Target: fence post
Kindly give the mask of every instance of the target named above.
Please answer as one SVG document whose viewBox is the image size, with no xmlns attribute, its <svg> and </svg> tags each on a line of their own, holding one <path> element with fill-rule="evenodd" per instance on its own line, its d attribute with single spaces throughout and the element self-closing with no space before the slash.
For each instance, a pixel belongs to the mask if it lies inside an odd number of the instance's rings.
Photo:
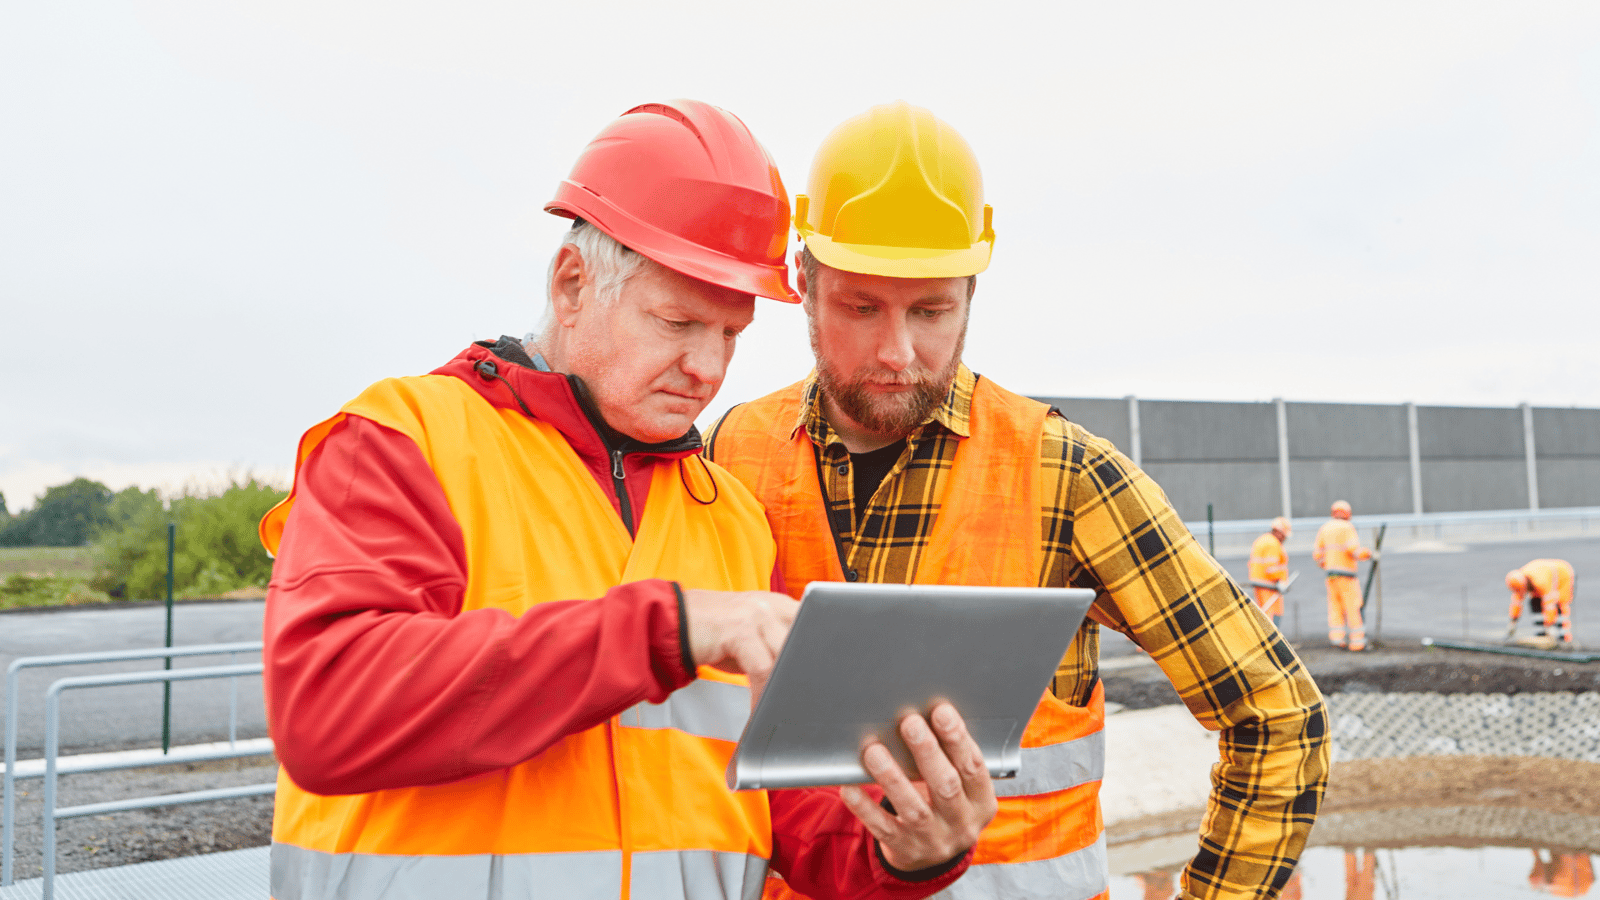
<svg viewBox="0 0 1600 900">
<path fill-rule="evenodd" d="M 1208 546 L 1210 554 L 1215 557 L 1214 540 L 1214 529 L 1213 504 L 1208 501 L 1207 508 L 1208 534 Z"/>
<path fill-rule="evenodd" d="M 1533 510 L 1540 510 L 1537 470 L 1537 451 L 1536 447 L 1533 410 L 1528 403 L 1522 403 L 1521 408 L 1523 427 L 1527 487 L 1529 498 L 1528 509 Z M 1533 522 L 1529 522 L 1532 531 Z"/>
<path fill-rule="evenodd" d="M 174 522 L 168 522 L 166 589 L 165 605 L 166 609 L 165 648 L 173 647 L 174 602 L 173 598 L 174 574 L 175 536 L 176 526 Z M 171 740 L 170 729 L 171 707 L 171 681 L 166 681 L 163 686 L 163 695 L 162 751 L 164 755 L 170 752 Z M 170 670 L 172 666 L 172 659 L 169 655 L 164 662 L 164 669 Z"/>
<path fill-rule="evenodd" d="M 1286 518 L 1293 518 L 1290 472 L 1290 464 L 1286 407 L 1283 398 L 1274 398 L 1277 426 L 1279 465 L 1279 482 L 1281 498 L 1281 515 Z"/>
</svg>

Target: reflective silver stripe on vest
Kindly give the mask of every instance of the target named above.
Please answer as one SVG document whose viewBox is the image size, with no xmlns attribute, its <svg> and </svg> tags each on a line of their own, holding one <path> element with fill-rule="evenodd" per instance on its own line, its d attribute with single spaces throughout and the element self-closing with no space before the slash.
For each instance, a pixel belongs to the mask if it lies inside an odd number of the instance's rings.
<svg viewBox="0 0 1600 900">
<path fill-rule="evenodd" d="M 1340 577 L 1357 577 L 1357 572 L 1330 568 L 1325 570 L 1325 575 L 1327 578 Z"/>
<path fill-rule="evenodd" d="M 366 854 L 332 854 L 274 842 L 271 853 L 271 895 L 277 900 L 528 900 L 532 898 L 613 898 L 621 896 L 621 851 L 451 856 L 409 856 Z M 765 858 L 738 853 L 696 850 L 635 853 L 632 860 L 632 900 L 759 900 L 769 864 Z"/>
<path fill-rule="evenodd" d="M 697 680 L 674 692 L 662 704 L 640 703 L 619 714 L 619 724 L 624 727 L 656 729 L 672 728 L 698 736 L 733 742 L 739 741 L 750 712 L 750 691 L 744 686 L 703 679 Z"/>
<path fill-rule="evenodd" d="M 637 852 L 632 857 L 631 900 L 760 900 L 769 862 L 758 856 L 736 853 L 700 850 Z"/>
<path fill-rule="evenodd" d="M 994 863 L 972 866 L 950 887 L 934 895 L 937 900 L 1072 900 L 1084 900 L 1095 897 L 1108 889 L 1109 879 L 1105 838 L 1103 833 L 1094 845 L 1066 855 L 1044 860 L 1010 863 Z"/>
<path fill-rule="evenodd" d="M 1103 778 L 1105 755 L 1104 732 L 1098 732 L 1084 737 L 1053 745 L 1022 749 L 1021 767 L 1016 778 L 995 780 L 994 785 L 996 796 L 1007 797 L 1055 792 Z"/>
<path fill-rule="evenodd" d="M 362 854 L 333 854 L 275 842 L 271 851 L 271 893 L 274 900 L 519 900 L 544 897 L 555 898 L 620 897 L 622 852 L 618 850 L 568 853 L 446 856 L 413 856 Z"/>
</svg>

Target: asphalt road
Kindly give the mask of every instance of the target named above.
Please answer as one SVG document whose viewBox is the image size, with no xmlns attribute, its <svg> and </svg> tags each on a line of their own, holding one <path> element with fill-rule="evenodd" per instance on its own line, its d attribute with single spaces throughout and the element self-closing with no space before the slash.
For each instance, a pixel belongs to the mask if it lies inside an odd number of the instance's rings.
<svg viewBox="0 0 1600 900">
<path fill-rule="evenodd" d="M 163 647 L 165 634 L 165 607 L 155 605 L 113 609 L 28 611 L 0 613 L 0 666 L 8 666 L 17 657 Z M 163 692 L 160 684 L 69 690 L 62 695 L 62 749 L 66 753 L 161 745 Z M 232 687 L 237 686 L 238 738 L 266 736 L 260 677 L 173 683 L 171 740 L 175 745 L 227 739 Z M 259 600 L 230 602 L 177 604 L 174 613 L 174 645 L 260 641 L 263 605 Z M 161 669 L 161 660 L 27 669 L 20 673 L 18 735 L 19 759 L 41 757 L 44 743 L 44 696 L 51 682 L 67 676 Z M 226 655 L 175 660 L 175 668 L 224 665 L 231 660 Z M 259 653 L 239 654 L 232 662 L 259 663 Z"/>
<path fill-rule="evenodd" d="M 1537 558 L 1562 558 L 1572 563 L 1579 574 L 1579 589 L 1573 605 L 1574 632 L 1578 640 L 1600 646 L 1600 615 L 1596 615 L 1592 597 L 1585 605 L 1583 572 L 1595 573 L 1589 580 L 1600 579 L 1600 535 L 1584 538 L 1529 538 L 1488 543 L 1394 542 L 1392 532 L 1385 540 L 1392 548 L 1382 554 L 1379 571 L 1382 591 L 1381 610 L 1375 582 L 1365 614 L 1369 639 L 1381 624 L 1381 639 L 1413 641 L 1422 637 L 1498 641 L 1505 637 L 1510 595 L 1503 582 L 1506 572 Z M 1301 575 L 1287 596 L 1289 603 L 1280 625 L 1292 641 L 1326 642 L 1327 605 L 1324 578 L 1308 552 L 1290 554 L 1290 569 Z M 1220 560 L 1241 583 L 1247 576 L 1247 556 Z M 1532 636 L 1534 616 L 1525 605 L 1517 634 Z M 1365 586 L 1370 564 L 1361 564 L 1360 583 Z M 1373 535 L 1363 530 L 1363 541 L 1370 547 Z"/>
<path fill-rule="evenodd" d="M 1499 641 L 1505 634 L 1508 599 L 1503 573 L 1537 557 L 1558 557 L 1572 561 L 1580 577 L 1573 617 L 1578 641 L 1600 647 L 1600 620 L 1591 585 L 1600 571 L 1600 533 L 1586 536 L 1524 537 L 1476 543 L 1444 543 L 1389 534 L 1381 563 L 1381 639 L 1395 645 L 1414 643 L 1422 637 Z M 164 634 L 165 608 L 152 606 L 125 609 L 71 610 L 0 614 L 0 665 L 20 656 L 162 646 Z M 159 684 L 72 691 L 63 702 L 63 747 L 65 752 L 160 745 L 162 704 Z M 180 604 L 175 613 L 175 645 L 260 640 L 262 603 L 244 602 Z M 1321 574 L 1310 558 L 1308 536 L 1298 535 L 1290 545 L 1290 569 L 1299 573 L 1281 626 L 1292 641 L 1303 646 L 1325 646 L 1326 602 Z M 228 680 L 175 683 L 173 690 L 173 741 L 180 744 L 225 739 L 229 709 Z M 22 678 L 19 742 L 22 759 L 40 755 L 43 747 L 43 697 L 51 680 L 69 675 L 159 668 L 159 664 L 129 663 L 25 671 Z M 266 735 L 259 677 L 238 679 L 239 737 Z M 1219 553 L 1220 561 L 1239 580 L 1245 579 L 1247 553 Z M 1112 658 L 1134 652 L 1131 643 L 1107 633 L 1102 654 Z M 1369 636 L 1377 631 L 1379 613 L 1376 595 L 1369 603 Z M 177 661 L 178 667 L 227 663 L 224 657 Z M 1518 634 L 1532 635 L 1531 614 L 1525 611 Z M 1370 529 L 1362 528 L 1362 540 L 1371 543 Z M 236 661 L 257 662 L 250 653 Z"/>
</svg>

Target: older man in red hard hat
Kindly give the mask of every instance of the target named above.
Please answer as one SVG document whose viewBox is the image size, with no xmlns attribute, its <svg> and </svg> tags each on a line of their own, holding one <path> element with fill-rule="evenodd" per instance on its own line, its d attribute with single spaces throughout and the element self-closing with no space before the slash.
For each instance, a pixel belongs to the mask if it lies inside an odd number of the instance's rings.
<svg viewBox="0 0 1600 900">
<path fill-rule="evenodd" d="M 1357 579 L 1357 561 L 1378 558 L 1378 552 L 1362 547 L 1357 531 L 1350 521 L 1352 509 L 1348 501 L 1338 500 L 1331 505 L 1331 519 L 1318 529 L 1313 548 L 1313 558 L 1325 572 L 1328 597 L 1329 642 L 1352 651 L 1363 651 L 1366 646 L 1361 594 Z"/>
<path fill-rule="evenodd" d="M 1547 628 L 1553 628 L 1560 639 L 1570 645 L 1573 641 L 1571 622 L 1571 606 L 1575 593 L 1575 571 L 1570 562 L 1558 559 L 1537 559 L 1507 573 L 1505 581 L 1511 595 L 1507 640 L 1514 636 L 1525 597 L 1535 617 L 1536 637 L 1547 637 Z"/>
<path fill-rule="evenodd" d="M 1292 533 L 1291 521 L 1284 517 L 1273 518 L 1268 532 L 1258 537 L 1253 543 L 1248 564 L 1248 579 L 1254 591 L 1257 605 L 1276 624 L 1283 613 L 1283 594 L 1288 576 L 1288 560 L 1283 543 Z"/>
<path fill-rule="evenodd" d="M 953 898 L 1088 898 L 1104 895 L 1109 878 L 1098 796 L 1104 753 L 1098 622 L 1131 636 L 1160 665 L 1197 718 L 1223 735 L 1199 853 L 1182 875 L 1183 897 L 1273 897 L 1288 878 L 1316 814 L 1327 769 L 1326 718 L 1319 693 L 1290 647 L 1252 608 L 1250 600 L 1192 538 L 1157 486 L 1111 444 L 1070 423 L 1050 407 L 1006 390 L 963 365 L 962 350 L 978 274 L 988 266 L 995 234 L 975 154 L 956 130 L 925 109 L 898 103 L 874 108 L 834 129 L 814 156 L 807 194 L 796 198 L 795 224 L 806 245 L 798 259 L 816 369 L 801 382 L 730 410 L 709 436 L 710 453 L 753 489 L 772 522 L 786 588 L 797 597 L 812 580 L 1094 588 L 1100 595 L 1020 740 L 1024 760 L 1019 778 L 1000 783 L 1000 812 L 981 837 L 972 870 L 942 896 Z"/>
<path fill-rule="evenodd" d="M 575 220 L 550 269 L 548 323 L 528 347 L 511 338 L 475 343 L 429 375 L 381 380 L 304 436 L 292 496 L 262 521 L 263 540 L 278 556 L 267 600 L 264 661 L 268 717 L 281 763 L 271 862 L 274 898 L 646 898 L 747 900 L 761 891 L 769 866 L 823 897 L 926 897 L 961 876 L 996 802 L 976 744 L 948 704 L 900 723 L 926 788 L 892 764 L 872 768 L 892 810 L 855 793 L 728 791 L 723 774 L 752 702 L 746 680 L 767 674 L 792 623 L 796 602 L 771 591 L 776 551 L 758 502 L 724 470 L 703 461 L 693 421 L 717 390 L 758 295 L 793 302 L 785 262 L 788 201 L 771 160 L 737 117 L 699 102 L 638 106 L 612 123 L 588 146 L 546 210 Z"/>
</svg>

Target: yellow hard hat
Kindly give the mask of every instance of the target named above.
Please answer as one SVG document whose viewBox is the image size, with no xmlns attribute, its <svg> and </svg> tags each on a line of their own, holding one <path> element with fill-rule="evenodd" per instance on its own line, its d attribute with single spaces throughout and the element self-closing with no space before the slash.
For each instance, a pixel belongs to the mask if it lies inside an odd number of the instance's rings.
<svg viewBox="0 0 1600 900">
<path fill-rule="evenodd" d="M 796 196 L 794 222 L 802 240 L 820 262 L 830 267 L 857 273 L 908 278 L 964 277 L 984 271 L 989 264 L 994 238 L 991 207 L 983 203 L 982 179 L 977 160 L 968 144 L 953 128 L 924 109 L 901 101 L 874 107 L 842 124 L 827 136 L 814 157 L 807 186 L 810 193 Z"/>
</svg>

